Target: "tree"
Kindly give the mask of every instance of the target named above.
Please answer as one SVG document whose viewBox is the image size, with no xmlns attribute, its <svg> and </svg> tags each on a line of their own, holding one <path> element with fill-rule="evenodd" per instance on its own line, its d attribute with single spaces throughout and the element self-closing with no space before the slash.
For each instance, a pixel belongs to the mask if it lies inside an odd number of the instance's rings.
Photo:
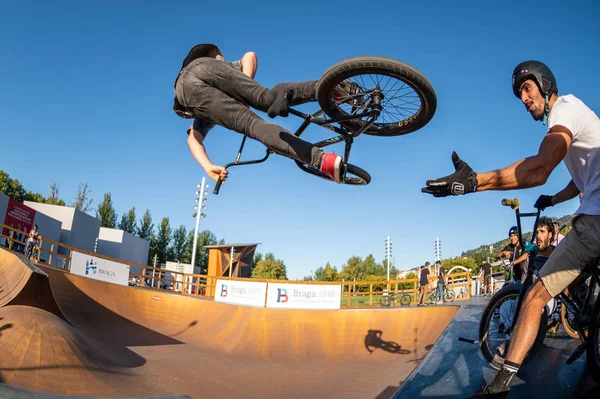
<svg viewBox="0 0 600 399">
<path fill-rule="evenodd" d="M 93 199 L 89 197 L 91 191 L 88 187 L 87 181 L 86 183 L 80 183 L 78 186 L 78 191 L 74 201 L 70 204 L 76 209 L 84 212 L 93 211 L 92 207 Z M 58 190 L 56 193 L 58 194 Z M 105 198 L 106 200 L 106 193 Z"/>
<path fill-rule="evenodd" d="M 171 254 L 169 250 L 170 246 L 172 229 L 170 226 L 168 217 L 164 217 L 161 221 L 155 239 L 156 254 L 158 255 L 158 262 L 163 264 L 167 261 Z"/>
<path fill-rule="evenodd" d="M 314 273 L 314 281 L 338 281 L 338 273 L 337 268 L 331 266 L 328 261 L 325 267 L 319 267 Z"/>
<path fill-rule="evenodd" d="M 152 222 L 152 218 L 149 210 L 147 209 L 144 214 L 140 224 L 140 226 L 137 232 L 138 237 L 142 238 L 143 239 L 148 240 L 151 238 L 154 227 L 154 225 Z"/>
<path fill-rule="evenodd" d="M 45 200 L 44 196 L 38 193 L 34 193 L 30 191 L 28 191 L 25 196 L 23 200 L 28 201 L 40 203 L 44 203 L 46 201 Z"/>
<path fill-rule="evenodd" d="M 258 262 L 252 273 L 252 278 L 263 279 L 272 279 L 283 280 L 287 279 L 286 272 L 284 266 L 280 261 L 272 259 L 267 258 Z"/>
<path fill-rule="evenodd" d="M 111 193 L 105 193 L 103 201 L 98 208 L 96 212 L 96 217 L 101 220 L 101 227 L 110 228 L 115 228 L 117 221 L 117 215 L 112 204 Z"/>
<path fill-rule="evenodd" d="M 256 264 L 262 260 L 263 260 L 263 256 L 261 253 L 257 252 L 256 252 L 249 266 L 250 268 L 250 274 L 252 274 L 252 272 L 256 266 Z"/>
<path fill-rule="evenodd" d="M 135 205 L 125 214 L 123 214 L 120 222 L 118 228 L 131 234 L 135 234 L 136 232 L 137 224 L 136 220 Z"/>
<path fill-rule="evenodd" d="M 64 200 L 60 199 L 59 196 L 59 186 L 60 185 L 55 182 L 53 182 L 50 186 L 50 191 L 51 189 L 50 195 L 45 201 L 45 203 L 53 205 L 56 205 L 65 206 L 65 204 Z"/>
<path fill-rule="evenodd" d="M 10 197 L 16 200 L 21 202 L 25 199 L 26 191 L 21 184 L 17 179 L 12 179 L 5 171 L 0 171 L 0 192 L 5 194 Z"/>
<path fill-rule="evenodd" d="M 216 245 L 217 241 L 216 237 L 213 233 L 208 230 L 204 230 L 198 234 L 196 254 L 195 265 L 200 268 L 200 274 L 206 274 L 208 269 L 208 249 L 203 247 L 209 245 Z M 190 242 L 193 244 L 193 232 L 192 232 L 192 237 Z"/>
<path fill-rule="evenodd" d="M 10 178 L 8 174 L 4 171 L 0 169 L 0 193 L 2 193 L 6 194 L 8 191 L 9 182 Z"/>
<path fill-rule="evenodd" d="M 184 262 L 184 258 L 190 258 L 191 254 L 187 256 L 186 252 L 189 247 L 188 242 L 187 231 L 185 226 L 181 225 L 179 228 L 174 230 L 172 236 L 171 250 L 170 251 L 175 261 Z"/>
<path fill-rule="evenodd" d="M 362 281 L 367 277 L 366 271 L 364 267 L 362 258 L 357 256 L 353 256 L 348 260 L 346 264 L 342 266 L 342 270 L 340 274 L 342 278 L 347 281 L 351 281 L 355 279 L 357 281 Z"/>
</svg>

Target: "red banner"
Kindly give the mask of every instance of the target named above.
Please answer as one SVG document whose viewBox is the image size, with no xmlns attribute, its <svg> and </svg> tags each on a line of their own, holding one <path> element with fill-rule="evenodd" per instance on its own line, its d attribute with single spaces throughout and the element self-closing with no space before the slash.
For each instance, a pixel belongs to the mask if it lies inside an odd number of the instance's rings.
<svg viewBox="0 0 600 399">
<path fill-rule="evenodd" d="M 9 197 L 9 201 L 4 224 L 12 227 L 19 230 L 19 232 L 25 231 L 27 237 L 33 226 L 33 222 L 36 211 Z M 8 236 L 8 229 L 4 228 L 3 234 Z M 26 238 L 23 239 L 24 242 Z"/>
</svg>

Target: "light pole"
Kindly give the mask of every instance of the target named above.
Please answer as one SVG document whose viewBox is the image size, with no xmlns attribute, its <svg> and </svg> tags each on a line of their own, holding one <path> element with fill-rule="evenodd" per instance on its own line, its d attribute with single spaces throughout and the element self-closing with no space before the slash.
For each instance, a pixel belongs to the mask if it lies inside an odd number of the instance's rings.
<svg viewBox="0 0 600 399">
<path fill-rule="evenodd" d="M 441 261 L 441 242 L 439 238 L 437 236 L 434 247 L 435 251 L 435 258 L 436 262 L 439 261 Z M 437 266 L 436 264 L 435 270 L 436 274 L 439 273 L 439 270 L 437 270 Z"/>
<path fill-rule="evenodd" d="M 205 189 L 209 188 L 208 184 L 205 184 L 205 177 L 202 178 L 202 183 L 197 185 L 198 190 L 194 193 L 199 196 L 193 200 L 198 204 L 194 206 L 195 211 L 196 211 L 193 215 L 196 219 L 194 238 L 193 246 L 193 250 L 191 262 L 192 268 L 191 272 L 194 273 L 195 261 L 197 249 L 197 240 L 198 232 L 200 217 L 206 217 L 206 214 L 201 211 L 206 209 L 206 205 L 202 205 L 207 201 L 206 195 L 209 193 Z"/>
<path fill-rule="evenodd" d="M 390 278 L 389 276 L 390 264 L 391 260 L 392 244 L 389 236 L 387 236 L 386 243 L 386 247 L 387 267 L 387 280 L 388 282 Z"/>
</svg>

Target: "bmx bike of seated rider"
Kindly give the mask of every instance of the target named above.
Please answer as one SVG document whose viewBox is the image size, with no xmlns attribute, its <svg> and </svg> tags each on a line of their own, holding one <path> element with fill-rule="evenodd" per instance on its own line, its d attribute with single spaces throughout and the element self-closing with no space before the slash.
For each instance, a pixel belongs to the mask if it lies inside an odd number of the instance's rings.
<svg viewBox="0 0 600 399">
<path fill-rule="evenodd" d="M 323 73 L 317 83 L 316 96 L 320 109 L 312 114 L 304 113 L 288 106 L 289 113 L 304 120 L 293 135 L 300 137 L 310 124 L 316 124 L 338 135 L 312 144 L 320 148 L 339 143 L 346 142 L 342 161 L 344 166 L 341 183 L 351 185 L 368 185 L 372 179 L 367 171 L 348 162 L 354 139 L 362 134 L 385 137 L 399 136 L 414 132 L 425 126 L 434 116 L 437 105 L 437 98 L 432 85 L 424 75 L 412 66 L 392 58 L 376 56 L 363 56 L 343 60 L 333 65 Z M 274 151 L 268 148 L 263 159 L 239 162 L 247 136 L 244 135 L 235 161 L 227 164 L 225 168 L 264 162 Z M 298 167 L 305 172 L 327 180 L 332 180 L 316 168 L 294 159 Z M 218 194 L 222 182 L 219 177 L 213 194 Z"/>
</svg>

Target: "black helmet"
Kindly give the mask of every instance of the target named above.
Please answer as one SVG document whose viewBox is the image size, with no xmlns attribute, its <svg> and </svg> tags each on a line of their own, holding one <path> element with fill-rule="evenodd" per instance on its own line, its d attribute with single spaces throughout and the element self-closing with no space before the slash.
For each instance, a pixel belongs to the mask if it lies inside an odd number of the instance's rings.
<svg viewBox="0 0 600 399">
<path fill-rule="evenodd" d="M 516 66 L 512 75 L 512 85 L 514 94 L 517 98 L 521 98 L 519 89 L 524 80 L 531 78 L 535 81 L 542 95 L 545 96 L 550 97 L 552 93 L 558 93 L 558 90 L 556 80 L 552 72 L 544 63 L 533 60 L 525 61 Z"/>
<path fill-rule="evenodd" d="M 514 226 L 509 229 L 508 237 L 509 235 L 509 238 L 511 234 L 519 235 L 518 234 L 518 227 L 516 226 Z"/>
</svg>

